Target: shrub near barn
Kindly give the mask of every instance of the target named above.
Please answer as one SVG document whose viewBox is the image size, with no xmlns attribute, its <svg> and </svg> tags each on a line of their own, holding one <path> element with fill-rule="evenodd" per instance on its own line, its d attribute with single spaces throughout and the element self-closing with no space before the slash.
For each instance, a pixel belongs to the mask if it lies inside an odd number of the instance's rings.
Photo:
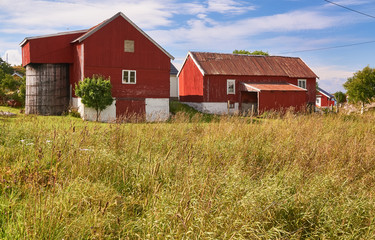
<svg viewBox="0 0 375 240">
<path fill-rule="evenodd" d="M 96 121 L 98 121 L 101 112 L 108 106 L 112 104 L 113 100 L 111 93 L 112 86 L 109 79 L 105 79 L 101 76 L 94 75 L 92 78 L 86 78 L 78 84 L 75 88 L 75 92 L 78 97 L 82 98 L 82 103 L 87 107 L 92 108 L 96 110 Z"/>
</svg>

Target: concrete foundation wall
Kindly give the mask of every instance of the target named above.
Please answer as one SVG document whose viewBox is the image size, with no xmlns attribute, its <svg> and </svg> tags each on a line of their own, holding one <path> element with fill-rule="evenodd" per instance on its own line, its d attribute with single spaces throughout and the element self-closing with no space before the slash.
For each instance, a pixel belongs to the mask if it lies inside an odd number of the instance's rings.
<svg viewBox="0 0 375 240">
<path fill-rule="evenodd" d="M 80 114 L 82 119 L 90 121 L 96 121 L 96 110 L 92 108 L 85 107 L 82 103 L 80 98 L 72 98 L 72 105 L 73 107 L 78 109 L 78 111 Z M 99 120 L 97 121 L 104 122 L 112 122 L 116 120 L 116 101 L 113 101 L 113 103 L 100 113 Z"/>
<path fill-rule="evenodd" d="M 221 115 L 228 114 L 228 106 L 226 102 L 206 102 L 202 103 L 190 102 L 182 102 L 185 104 L 194 108 L 199 111 L 204 113 L 217 114 Z M 234 108 L 230 108 L 229 110 L 229 114 L 233 114 L 238 112 L 239 108 L 239 104 L 238 103 L 234 103 Z"/>
<path fill-rule="evenodd" d="M 170 77 L 170 98 L 172 98 L 177 99 L 178 97 L 178 78 L 176 76 L 172 75 Z"/>
<path fill-rule="evenodd" d="M 146 98 L 145 101 L 146 107 L 145 105 L 146 113 L 146 121 L 151 121 L 149 122 L 158 121 L 164 121 L 168 119 L 169 117 L 169 98 Z"/>
</svg>

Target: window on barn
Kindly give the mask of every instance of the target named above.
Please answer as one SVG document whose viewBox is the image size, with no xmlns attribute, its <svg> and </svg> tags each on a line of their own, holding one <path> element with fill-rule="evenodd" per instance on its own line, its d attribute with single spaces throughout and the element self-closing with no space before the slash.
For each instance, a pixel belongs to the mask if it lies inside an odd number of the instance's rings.
<svg viewBox="0 0 375 240">
<path fill-rule="evenodd" d="M 235 94 L 235 80 L 232 80 L 228 79 L 227 82 L 227 94 Z"/>
<path fill-rule="evenodd" d="M 122 70 L 122 83 L 125 84 L 136 84 L 136 71 L 134 70 Z"/>
<path fill-rule="evenodd" d="M 298 79 L 298 86 L 302 88 L 306 89 L 306 79 Z"/>
<path fill-rule="evenodd" d="M 134 41 L 132 40 L 125 40 L 124 43 L 124 52 L 134 52 Z"/>
</svg>

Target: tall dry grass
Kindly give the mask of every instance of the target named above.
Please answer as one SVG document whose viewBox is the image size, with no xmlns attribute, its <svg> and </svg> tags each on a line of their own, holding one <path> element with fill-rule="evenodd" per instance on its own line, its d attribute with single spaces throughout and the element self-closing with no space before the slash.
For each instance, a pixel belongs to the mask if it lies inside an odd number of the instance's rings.
<svg viewBox="0 0 375 240">
<path fill-rule="evenodd" d="M 371 113 L 361 116 L 327 115 L 296 115 L 289 113 L 281 117 L 261 119 L 225 116 L 206 124 L 199 116 L 187 116 L 179 113 L 168 123 L 109 124 L 91 123 L 68 117 L 41 117 L 20 115 L 16 118 L 0 118 L 0 238 L 9 239 L 301 239 L 369 239 L 374 238 L 375 190 L 375 114 Z"/>
</svg>

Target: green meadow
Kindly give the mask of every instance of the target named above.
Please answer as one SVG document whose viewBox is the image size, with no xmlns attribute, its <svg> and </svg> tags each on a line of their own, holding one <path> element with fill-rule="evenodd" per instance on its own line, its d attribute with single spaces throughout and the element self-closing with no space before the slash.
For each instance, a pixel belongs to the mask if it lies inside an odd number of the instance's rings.
<svg viewBox="0 0 375 240">
<path fill-rule="evenodd" d="M 320 114 L 296 115 L 291 113 L 281 116 L 271 114 L 261 118 L 232 116 L 210 117 L 200 114 L 179 112 L 166 123 L 134 123 L 110 124 L 90 122 L 67 116 L 37 116 L 20 114 L 18 110 L 10 110 L 18 114 L 14 117 L 0 116 L 0 239 L 375 239 L 375 112 L 368 112 L 363 115 Z M 10 109 L 1 106 L 0 110 L 9 111 Z"/>
</svg>

